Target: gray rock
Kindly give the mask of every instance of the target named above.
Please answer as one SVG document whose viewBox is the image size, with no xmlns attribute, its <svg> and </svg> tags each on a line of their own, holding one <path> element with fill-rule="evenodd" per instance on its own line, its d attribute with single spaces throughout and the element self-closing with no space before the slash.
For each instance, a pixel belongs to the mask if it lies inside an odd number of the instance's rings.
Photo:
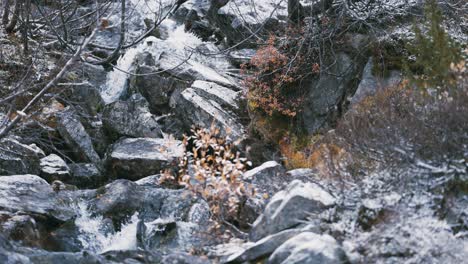
<svg viewBox="0 0 468 264">
<path fill-rule="evenodd" d="M 70 108 L 58 115 L 58 120 L 57 129 L 67 145 L 73 152 L 75 158 L 81 161 L 87 162 L 91 162 L 96 164 L 100 162 L 100 157 L 96 152 L 93 146 L 91 138 L 81 123 L 77 115 Z"/>
<path fill-rule="evenodd" d="M 67 204 L 55 193 L 50 185 L 43 179 L 35 175 L 15 175 L 11 176 L 0 176 L 0 209 L 12 212 L 17 212 L 21 211 L 32 216 L 44 216 L 50 223 L 70 220 L 75 214 Z"/>
<path fill-rule="evenodd" d="M 223 262 L 228 263 L 243 263 L 258 260 L 267 256 L 274 252 L 277 248 L 289 239 L 301 233 L 302 231 L 298 229 L 292 229 L 290 230 L 285 230 L 275 234 L 266 237 L 248 246 L 244 249 L 237 253 L 230 256 Z"/>
<path fill-rule="evenodd" d="M 363 99 L 368 96 L 373 95 L 377 92 L 389 88 L 398 84 L 402 81 L 402 73 L 396 70 L 392 70 L 389 72 L 387 77 L 382 77 L 376 76 L 372 73 L 373 65 L 373 58 L 371 57 L 364 68 L 362 75 L 361 81 L 354 95 L 351 100 L 351 105 L 354 105 L 358 103 Z"/>
<path fill-rule="evenodd" d="M 286 169 L 280 164 L 275 161 L 268 161 L 259 166 L 248 171 L 243 174 L 243 179 L 247 182 L 254 184 L 258 191 L 265 194 L 272 195 L 286 186 L 290 180 L 286 175 Z"/>
<path fill-rule="evenodd" d="M 130 84 L 130 88 L 131 90 L 140 92 L 148 101 L 150 105 L 151 111 L 161 113 L 161 111 L 168 107 L 170 99 L 171 94 L 176 90 L 180 90 L 185 88 L 189 85 L 187 83 L 181 80 L 168 76 L 163 76 L 159 74 L 150 74 L 161 70 L 157 67 L 153 66 L 140 65 L 135 72 L 142 75 L 132 77 Z"/>
<path fill-rule="evenodd" d="M 139 185 L 137 183 L 127 180 L 117 180 L 98 189 L 95 197 L 91 199 L 89 203 L 91 212 L 111 219 L 116 227 L 124 222 L 137 212 L 140 220 L 149 223 L 158 219 L 174 219 L 178 221 L 187 221 L 188 213 L 195 201 L 190 192 L 183 190 L 172 190 L 157 188 L 157 186 Z"/>
<path fill-rule="evenodd" d="M 157 138 L 162 136 L 160 128 L 155 116 L 150 113 L 148 106 L 148 102 L 138 94 L 134 94 L 128 101 L 119 101 L 106 105 L 103 112 L 103 117 L 102 117 L 104 126 L 111 138 L 118 138 L 123 136 L 132 137 L 146 137 Z"/>
<path fill-rule="evenodd" d="M 338 109 L 344 101 L 345 95 L 351 91 L 354 91 L 357 86 L 357 80 L 360 76 L 360 69 L 350 57 L 350 56 L 344 53 L 338 53 L 336 57 L 330 64 L 331 66 L 328 71 L 321 74 L 318 80 L 312 80 L 310 83 L 309 93 L 306 97 L 303 112 L 304 125 L 309 134 L 316 133 L 318 129 L 326 127 L 330 122 L 336 119 L 339 113 Z"/>
<path fill-rule="evenodd" d="M 287 1 L 280 1 L 272 0 L 262 1 L 261 8 L 256 8 L 254 13 L 252 10 L 252 3 L 248 0 L 240 0 L 222 1 L 213 1 L 209 16 L 210 22 L 218 26 L 223 34 L 227 39 L 229 44 L 238 43 L 250 36 L 252 31 L 260 34 L 274 30 L 281 23 L 285 23 L 287 16 Z M 241 46 L 249 46 L 251 43 L 243 41 Z"/>
<path fill-rule="evenodd" d="M 200 248 L 204 240 L 200 236 L 200 226 L 196 224 L 187 222 L 157 219 L 157 220 L 150 222 L 145 222 L 147 223 L 140 222 L 140 229 L 139 227 L 140 234 L 137 233 L 137 237 L 141 237 L 141 243 L 140 247 L 150 251 L 158 250 L 165 251 L 177 249 L 178 250 L 187 252 L 192 248 Z"/>
<path fill-rule="evenodd" d="M 55 154 L 50 155 L 45 157 L 40 160 L 41 171 L 40 176 L 44 179 L 48 181 L 49 183 L 55 181 L 53 180 L 58 180 L 66 182 L 70 179 L 70 169 L 66 163 L 62 158 Z"/>
<path fill-rule="evenodd" d="M 40 159 L 45 156 L 44 152 L 35 145 L 34 144 L 30 145 L 22 144 L 17 140 L 13 138 L 5 138 L 0 141 L 0 175 L 4 175 L 25 174 L 30 173 L 35 174 L 39 174 L 40 170 Z"/>
<path fill-rule="evenodd" d="M 224 105 L 229 105 L 229 101 L 223 100 L 224 104 L 219 103 L 219 97 L 220 94 L 216 95 L 212 94 L 209 96 L 206 95 L 207 92 L 196 88 L 188 88 L 182 92 L 176 103 L 175 110 L 189 127 L 193 125 L 205 128 L 209 128 L 213 125 L 220 129 L 220 136 L 228 136 L 235 141 L 243 138 L 245 133 L 244 127 L 240 124 L 235 115 L 225 110 Z M 218 100 L 211 99 L 216 96 Z M 226 98 L 231 98 L 228 93 Z"/>
<path fill-rule="evenodd" d="M 296 179 L 288 185 L 286 189 L 275 194 L 267 205 L 263 213 L 253 224 L 250 234 L 250 237 L 254 242 L 266 236 L 295 226 L 299 224 L 311 214 L 317 214 L 335 205 L 335 198 L 321 187 L 317 184 L 309 182 L 304 183 Z"/>
<path fill-rule="evenodd" d="M 284 264 L 288 263 L 295 264 L 324 264 L 347 263 L 347 259 L 346 254 L 334 238 L 328 235 L 320 235 L 310 232 L 304 232 L 288 240 L 274 251 L 268 260 L 267 264 Z"/>
<path fill-rule="evenodd" d="M 102 174 L 99 170 L 94 164 L 90 163 L 75 163 L 69 165 L 70 170 L 72 177 L 66 182 L 76 186 L 80 188 L 90 188 L 99 186 L 105 179 Z"/>
<path fill-rule="evenodd" d="M 136 180 L 143 178 L 143 177 L 160 173 L 164 169 L 178 164 L 178 159 L 182 158 L 184 154 L 184 148 L 181 141 L 170 139 L 136 138 L 120 140 L 112 146 L 106 161 L 108 171 L 112 177 L 117 178 Z"/>
<path fill-rule="evenodd" d="M 70 92 L 69 100 L 70 100 L 78 104 L 84 109 L 91 115 L 96 115 L 100 112 L 104 105 L 104 102 L 101 96 L 99 89 L 95 87 L 95 86 L 88 82 L 84 82 L 71 87 Z"/>
<path fill-rule="evenodd" d="M 29 215 L 22 214 L 21 212 L 17 213 L 12 213 L 4 211 L 0 211 L 0 232 L 8 239 L 14 241 L 20 241 L 24 245 L 35 247 L 41 246 L 40 240 L 44 238 L 42 234 L 39 229 L 39 225 L 35 219 Z"/>
</svg>

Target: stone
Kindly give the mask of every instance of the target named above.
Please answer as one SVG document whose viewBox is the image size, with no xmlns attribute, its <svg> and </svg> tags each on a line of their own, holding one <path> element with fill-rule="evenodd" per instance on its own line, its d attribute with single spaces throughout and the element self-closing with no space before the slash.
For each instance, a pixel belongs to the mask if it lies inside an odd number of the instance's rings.
<svg viewBox="0 0 468 264">
<path fill-rule="evenodd" d="M 75 215 L 72 209 L 55 193 L 50 185 L 43 179 L 35 175 L 14 175 L 10 176 L 0 176 L 0 209 L 12 212 L 23 212 L 34 217 L 44 217 L 50 221 L 50 224 L 63 222 L 71 219 Z"/>
<path fill-rule="evenodd" d="M 288 240 L 274 251 L 267 261 L 268 264 L 284 264 L 288 263 L 295 264 L 324 264 L 347 263 L 348 260 L 344 251 L 335 239 L 328 235 L 321 235 L 310 232 L 304 232 Z"/>
<path fill-rule="evenodd" d="M 9 137 L 0 140 L 0 175 L 4 175 L 25 174 L 29 173 L 36 174 L 40 174 L 40 159 L 45 156 L 44 152 L 35 145 L 36 144 L 27 145 L 20 142 L 17 139 Z"/>
<path fill-rule="evenodd" d="M 224 136 L 228 137 L 234 141 L 241 140 L 244 136 L 245 132 L 244 128 L 237 119 L 235 115 L 226 110 L 223 105 L 229 105 L 228 101 L 223 100 L 224 103 L 220 104 L 219 94 L 207 96 L 206 91 L 200 91 L 200 89 L 194 88 L 188 88 L 183 91 L 177 101 L 176 100 L 175 110 L 184 121 L 188 127 L 195 126 L 205 128 L 209 128 L 213 125 L 220 130 L 220 136 Z M 213 99 L 214 96 L 218 97 L 218 101 Z M 229 98 L 229 92 L 226 96 Z"/>
<path fill-rule="evenodd" d="M 46 180 L 50 183 L 54 181 L 54 180 L 67 181 L 70 179 L 70 169 L 66 163 L 62 158 L 55 154 L 51 154 L 45 157 L 40 160 L 41 171 L 40 176 Z"/>
<path fill-rule="evenodd" d="M 358 65 L 352 60 L 350 56 L 344 53 L 338 53 L 334 59 L 329 70 L 320 74 L 318 80 L 311 80 L 310 83 L 309 93 L 306 97 L 302 114 L 305 128 L 309 134 L 316 133 L 319 129 L 327 127 L 330 122 L 334 121 L 339 113 L 338 109 L 342 107 L 343 101 L 347 94 L 356 89 L 357 85 L 357 81 L 361 74 Z"/>
<path fill-rule="evenodd" d="M 170 166 L 175 166 L 178 164 L 178 160 L 184 156 L 184 148 L 181 141 L 171 139 L 137 138 L 130 138 L 117 141 L 111 148 L 106 161 L 107 171 L 112 177 L 125 179 L 136 180 L 140 179 L 144 177 L 160 173 L 161 171 Z"/>
<path fill-rule="evenodd" d="M 301 233 L 302 231 L 298 229 L 292 229 L 290 230 L 285 230 L 275 234 L 266 237 L 248 246 L 244 249 L 230 256 L 223 262 L 226 263 L 236 263 L 255 262 L 255 261 L 268 256 L 272 253 L 281 245 L 289 239 Z"/>
<path fill-rule="evenodd" d="M 256 187 L 258 191 L 264 194 L 272 195 L 278 191 L 284 188 L 290 180 L 286 175 L 286 169 L 282 165 L 275 161 L 268 161 L 257 167 L 245 172 L 243 176 L 244 181 L 251 183 Z"/>
<path fill-rule="evenodd" d="M 163 219 L 175 219 L 179 221 L 183 221 L 187 220 L 188 213 L 195 201 L 190 192 L 183 190 L 174 190 L 157 188 L 157 186 L 141 185 L 128 180 L 120 179 L 106 185 L 96 190 L 96 196 L 90 199 L 89 206 L 92 213 L 98 215 L 111 219 L 117 228 L 123 223 L 136 213 L 138 213 L 138 218 L 142 221 L 148 223 L 160 218 Z"/>
<path fill-rule="evenodd" d="M 93 144 L 91 138 L 83 126 L 78 117 L 70 107 L 63 112 L 58 115 L 58 120 L 57 129 L 67 145 L 73 152 L 73 154 L 78 161 L 91 162 L 96 164 L 100 162 L 100 158 L 94 149 Z"/>
<path fill-rule="evenodd" d="M 371 56 L 365 66 L 362 74 L 361 81 L 355 93 L 352 97 L 351 102 L 352 107 L 361 101 L 366 97 L 373 95 L 382 90 L 393 87 L 399 84 L 402 80 L 402 76 L 401 72 L 396 70 L 392 70 L 389 72 L 387 77 L 382 77 L 376 76 L 372 73 L 373 65 L 373 59 Z"/>
<path fill-rule="evenodd" d="M 175 90 L 179 90 L 187 87 L 187 83 L 183 81 L 170 76 L 165 76 L 158 74 L 150 74 L 161 70 L 154 66 L 140 65 L 135 72 L 139 75 L 133 77 L 130 82 L 131 83 L 130 88 L 131 90 L 140 92 L 149 103 L 150 108 L 154 112 L 161 113 L 164 108 L 168 108 L 169 103 L 171 95 Z"/>
<path fill-rule="evenodd" d="M 99 169 L 92 163 L 74 163 L 69 165 L 71 176 L 72 176 L 68 182 L 69 183 L 75 185 L 80 188 L 90 188 L 99 186 L 105 179 Z"/>
<path fill-rule="evenodd" d="M 286 189 L 275 194 L 268 203 L 263 213 L 254 223 L 250 232 L 250 240 L 257 241 L 266 236 L 295 226 L 312 214 L 318 214 L 335 205 L 336 199 L 319 185 L 311 182 L 304 183 L 298 180 L 294 180 L 288 185 Z"/>
<path fill-rule="evenodd" d="M 126 101 L 117 101 L 107 105 L 104 109 L 102 118 L 104 127 L 112 139 L 116 139 L 124 136 L 129 137 L 144 137 L 157 138 L 162 136 L 161 129 L 155 116 L 149 112 L 149 103 L 139 94 L 134 94 Z"/>
</svg>

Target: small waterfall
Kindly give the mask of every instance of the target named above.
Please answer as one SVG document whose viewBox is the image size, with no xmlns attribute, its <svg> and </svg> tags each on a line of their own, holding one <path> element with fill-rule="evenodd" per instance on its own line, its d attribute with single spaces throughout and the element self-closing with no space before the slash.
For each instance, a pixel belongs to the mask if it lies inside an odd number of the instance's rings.
<svg viewBox="0 0 468 264">
<path fill-rule="evenodd" d="M 131 250 L 137 248 L 136 234 L 137 232 L 138 214 L 136 212 L 128 222 L 122 226 L 121 231 L 113 233 L 114 232 L 109 232 L 109 229 L 101 215 L 93 218 L 87 208 L 87 205 L 83 202 L 79 202 L 77 206 L 78 216 L 75 222 L 80 231 L 78 238 L 83 246 L 83 250 L 100 253 L 112 250 Z"/>
</svg>

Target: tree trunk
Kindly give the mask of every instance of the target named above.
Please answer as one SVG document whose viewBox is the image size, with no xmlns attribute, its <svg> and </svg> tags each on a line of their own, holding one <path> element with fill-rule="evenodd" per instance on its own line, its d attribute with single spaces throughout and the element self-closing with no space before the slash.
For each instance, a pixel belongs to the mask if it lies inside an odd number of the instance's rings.
<svg viewBox="0 0 468 264">
<path fill-rule="evenodd" d="M 18 21 L 18 17 L 20 13 L 22 2 L 22 0 L 16 0 L 15 3 L 13 14 L 13 16 L 7 26 L 6 24 L 5 31 L 8 33 L 12 33 L 14 30 L 16 26 Z"/>
<path fill-rule="evenodd" d="M 11 3 L 10 0 L 4 0 L 3 12 L 2 19 L 2 23 L 5 27 L 8 24 L 9 20 L 10 7 Z"/>
<path fill-rule="evenodd" d="M 294 26 L 298 26 L 303 24 L 304 16 L 303 12 L 304 14 L 303 8 L 299 0 L 288 0 L 288 19 L 290 24 Z"/>
</svg>

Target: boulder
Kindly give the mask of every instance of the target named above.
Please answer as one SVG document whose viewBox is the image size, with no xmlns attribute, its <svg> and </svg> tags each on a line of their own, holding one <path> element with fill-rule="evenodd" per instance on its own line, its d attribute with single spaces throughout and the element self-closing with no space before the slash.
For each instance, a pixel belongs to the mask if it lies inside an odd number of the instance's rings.
<svg viewBox="0 0 468 264">
<path fill-rule="evenodd" d="M 400 71 L 395 70 L 391 70 L 386 77 L 375 76 L 372 72 L 373 68 L 373 58 L 371 57 L 364 68 L 362 75 L 361 80 L 357 89 L 351 100 L 351 105 L 355 105 L 361 101 L 366 97 L 374 94 L 381 90 L 385 90 L 387 88 L 393 87 L 399 84 L 402 80 L 402 75 Z"/>
<path fill-rule="evenodd" d="M 226 38 L 229 44 L 236 44 L 243 47 L 255 44 L 252 42 L 244 41 L 254 32 L 258 34 L 271 31 L 278 27 L 279 24 L 286 22 L 287 16 L 287 1 L 269 0 L 262 1 L 255 9 L 255 11 L 252 11 L 252 3 L 248 0 L 236 0 L 226 1 L 223 0 L 219 1 L 213 1 L 209 16 L 210 22 L 214 24 L 220 28 L 220 30 Z"/>
<path fill-rule="evenodd" d="M 21 143 L 15 138 L 5 138 L 0 140 L 0 175 L 4 175 L 25 174 L 30 173 L 35 174 L 39 174 L 40 170 L 40 159 L 45 156 L 44 152 L 35 145 L 34 144 L 28 145 Z"/>
<path fill-rule="evenodd" d="M 58 180 L 66 182 L 70 180 L 70 169 L 66 163 L 62 158 L 55 154 L 51 154 L 45 157 L 40 160 L 40 165 L 41 169 L 40 176 L 46 180 L 50 183 L 54 181 L 54 180 Z"/>
<path fill-rule="evenodd" d="M 132 137 L 146 137 L 157 138 L 162 136 L 160 127 L 155 117 L 150 112 L 148 102 L 139 94 L 131 95 L 131 98 L 126 101 L 117 101 L 107 105 L 104 109 L 102 118 L 104 127 L 112 139 L 116 139 L 123 136 Z"/>
<path fill-rule="evenodd" d="M 148 222 L 154 221 L 159 218 L 164 219 L 174 219 L 184 221 L 188 219 L 188 213 L 195 201 L 190 192 L 183 190 L 172 190 L 157 188 L 157 186 L 139 185 L 132 181 L 120 179 L 98 189 L 94 198 L 90 199 L 89 206 L 92 213 L 98 215 L 111 219 L 117 228 L 124 222 L 136 213 L 138 213 L 138 217 L 141 221 Z"/>
<path fill-rule="evenodd" d="M 186 88 L 188 84 L 184 81 L 175 78 L 170 76 L 165 76 L 158 74 L 150 74 L 161 70 L 154 66 L 140 65 L 136 71 L 137 75 L 133 77 L 130 82 L 130 89 L 141 93 L 148 102 L 150 107 L 153 112 L 160 113 L 167 109 L 168 107 L 171 95 L 175 90 L 180 90 Z"/>
<path fill-rule="evenodd" d="M 93 146 L 91 138 L 85 129 L 80 121 L 78 116 L 69 108 L 63 112 L 58 115 L 58 120 L 57 129 L 67 145 L 72 150 L 74 155 L 76 159 L 86 162 L 99 163 L 100 159 Z"/>
<path fill-rule="evenodd" d="M 290 230 L 285 230 L 275 234 L 266 237 L 256 242 L 249 245 L 242 250 L 232 255 L 227 258 L 222 262 L 229 263 L 237 263 L 254 262 L 262 258 L 266 257 L 272 253 L 281 245 L 289 239 L 303 232 L 299 229 L 292 229 Z"/>
<path fill-rule="evenodd" d="M 14 175 L 10 176 L 0 176 L 0 209 L 3 210 L 15 213 L 20 211 L 24 213 L 43 220 L 46 219 L 51 225 L 69 220 L 75 215 L 72 209 L 68 206 L 66 202 L 59 197 L 53 190 L 51 186 L 43 179 L 35 175 Z"/>
<path fill-rule="evenodd" d="M 348 261 L 344 251 L 333 237 L 326 235 L 321 235 L 310 232 L 304 232 L 288 240 L 274 251 L 274 252 L 268 259 L 267 263 L 272 264 L 284 264 L 288 263 L 295 264 L 324 264 L 347 263 Z"/>
<path fill-rule="evenodd" d="M 187 252 L 193 248 L 197 248 L 201 247 L 204 241 L 200 235 L 200 226 L 193 223 L 171 220 L 158 219 L 151 222 L 140 222 L 137 235 L 141 241 L 138 246 L 147 250 L 152 251 L 160 250 L 161 251 L 167 251 L 175 249 Z"/>
<path fill-rule="evenodd" d="M 315 133 L 320 129 L 326 127 L 338 117 L 339 111 L 342 107 L 347 94 L 354 92 L 357 87 L 358 81 L 361 75 L 362 67 L 359 67 L 355 61 L 348 55 L 344 53 L 338 53 L 332 62 L 328 63 L 331 65 L 329 70 L 320 74 L 318 80 L 311 80 L 309 85 L 308 94 L 306 97 L 302 115 L 303 117 L 305 129 L 311 134 Z"/>
<path fill-rule="evenodd" d="M 70 171 L 72 177 L 66 182 L 76 186 L 80 188 L 90 188 L 99 186 L 105 179 L 102 174 L 99 170 L 94 164 L 90 163 L 74 163 L 69 165 Z"/>
<path fill-rule="evenodd" d="M 196 82 L 194 86 L 183 91 L 180 96 L 176 101 L 175 110 L 184 121 L 188 127 L 193 125 L 204 128 L 209 128 L 213 125 L 220 129 L 220 136 L 227 136 L 235 141 L 244 138 L 245 130 L 242 124 L 237 120 L 237 116 L 228 110 L 226 106 L 235 107 L 232 100 L 236 96 L 234 91 L 229 91 L 228 89 L 217 86 L 205 86 L 202 90 L 198 85 L 202 85 L 207 83 Z"/>
<path fill-rule="evenodd" d="M 309 216 L 312 214 L 318 214 L 335 205 L 335 198 L 318 184 L 309 182 L 304 183 L 296 179 L 288 185 L 286 189 L 275 194 L 268 203 L 263 213 L 254 223 L 250 233 L 250 237 L 254 242 L 266 236 L 298 225 Z"/>
<path fill-rule="evenodd" d="M 257 167 L 245 172 L 243 176 L 244 181 L 251 183 L 256 187 L 258 191 L 264 194 L 272 195 L 286 186 L 290 180 L 286 175 L 286 169 L 282 165 L 275 161 L 268 161 Z"/>
<path fill-rule="evenodd" d="M 150 175 L 158 174 L 164 169 L 178 164 L 178 160 L 184 156 L 184 148 L 182 142 L 177 140 L 171 139 L 136 138 L 128 138 L 119 141 L 112 146 L 107 157 L 106 164 L 109 174 L 113 177 L 133 180 L 137 180 Z"/>
</svg>

